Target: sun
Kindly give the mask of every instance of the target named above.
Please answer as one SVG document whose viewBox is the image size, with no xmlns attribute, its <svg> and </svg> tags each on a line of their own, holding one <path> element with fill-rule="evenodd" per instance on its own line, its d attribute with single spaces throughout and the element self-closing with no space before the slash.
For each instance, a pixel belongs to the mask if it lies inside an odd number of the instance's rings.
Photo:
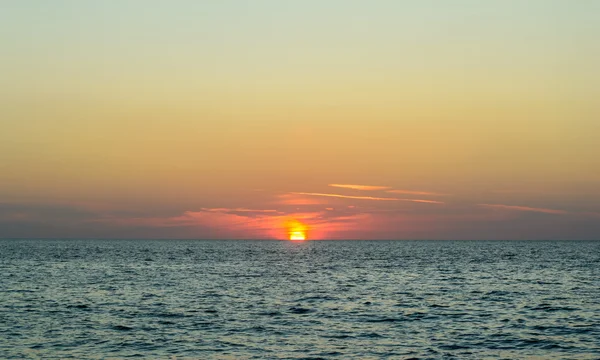
<svg viewBox="0 0 600 360">
<path fill-rule="evenodd" d="M 301 241 L 306 240 L 306 234 L 301 231 L 295 231 L 291 233 L 290 234 L 290 240 L 295 241 Z"/>
<path fill-rule="evenodd" d="M 286 226 L 289 240 L 296 241 L 303 241 L 307 239 L 307 233 L 308 227 L 300 221 L 295 220 L 291 220 L 287 222 Z"/>
</svg>

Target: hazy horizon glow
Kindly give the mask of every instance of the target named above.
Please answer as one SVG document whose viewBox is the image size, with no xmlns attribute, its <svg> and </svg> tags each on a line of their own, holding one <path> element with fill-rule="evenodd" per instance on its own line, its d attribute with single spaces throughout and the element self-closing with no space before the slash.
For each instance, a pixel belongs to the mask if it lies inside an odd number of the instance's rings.
<svg viewBox="0 0 600 360">
<path fill-rule="evenodd" d="M 307 239 L 600 239 L 600 188 L 600 77 L 596 64 L 600 63 L 599 1 L 451 1 L 342 0 L 174 2 L 130 0 L 93 2 L 32 0 L 5 2 L 0 6 L 0 78 L 0 238 L 122 238 L 289 239 L 292 232 L 305 231 Z"/>
</svg>

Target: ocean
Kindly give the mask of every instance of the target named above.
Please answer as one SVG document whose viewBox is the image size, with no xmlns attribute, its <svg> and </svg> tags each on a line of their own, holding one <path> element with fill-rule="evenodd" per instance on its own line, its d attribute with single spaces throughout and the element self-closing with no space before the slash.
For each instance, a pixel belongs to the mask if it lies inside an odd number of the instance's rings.
<svg viewBox="0 0 600 360">
<path fill-rule="evenodd" d="M 0 359 L 121 359 L 128 358 L 173 359 L 600 359 L 600 241 L 286 241 L 98 240 L 0 240 Z"/>
</svg>

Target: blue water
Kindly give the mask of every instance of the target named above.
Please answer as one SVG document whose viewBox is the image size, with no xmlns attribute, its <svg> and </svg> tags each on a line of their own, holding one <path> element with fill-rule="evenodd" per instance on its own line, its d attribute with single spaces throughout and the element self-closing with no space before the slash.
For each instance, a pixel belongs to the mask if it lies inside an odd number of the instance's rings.
<svg viewBox="0 0 600 360">
<path fill-rule="evenodd" d="M 106 241 L 0 240 L 0 358 L 87 359 L 156 358 L 191 359 L 600 359 L 600 242 L 564 241 L 560 242 L 524 241 L 489 242 L 469 241 L 318 241 L 299 243 L 279 241 Z"/>
</svg>

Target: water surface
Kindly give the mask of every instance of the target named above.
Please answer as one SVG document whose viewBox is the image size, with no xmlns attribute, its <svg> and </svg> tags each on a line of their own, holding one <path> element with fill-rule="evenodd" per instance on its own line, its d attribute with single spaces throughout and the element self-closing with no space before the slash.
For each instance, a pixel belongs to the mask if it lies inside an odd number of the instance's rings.
<svg viewBox="0 0 600 360">
<path fill-rule="evenodd" d="M 85 359 L 89 358 L 266 359 L 600 359 L 600 242 L 542 241 L 316 241 L 299 243 L 279 241 L 221 241 L 139 240 L 133 241 L 67 240 L 0 240 L 0 358 Z"/>
</svg>

